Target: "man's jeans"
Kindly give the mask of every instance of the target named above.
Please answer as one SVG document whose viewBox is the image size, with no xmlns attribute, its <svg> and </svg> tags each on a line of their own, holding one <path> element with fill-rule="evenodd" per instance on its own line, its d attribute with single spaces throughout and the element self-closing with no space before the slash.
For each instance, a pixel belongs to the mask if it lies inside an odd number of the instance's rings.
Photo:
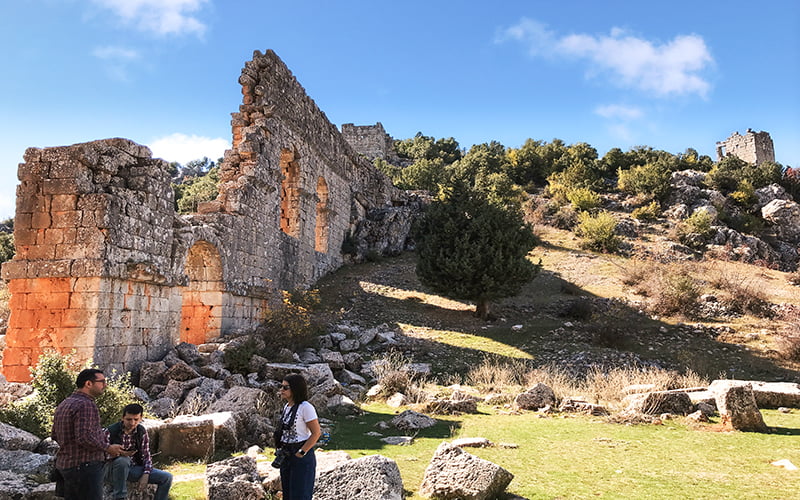
<svg viewBox="0 0 800 500">
<path fill-rule="evenodd" d="M 144 470 L 143 466 L 137 465 L 132 465 L 130 457 L 118 457 L 106 465 L 105 479 L 113 485 L 115 499 L 125 499 L 127 496 L 127 482 L 138 482 L 142 476 Z M 167 500 L 169 491 L 172 483 L 172 476 L 170 473 L 153 468 L 149 478 L 148 483 L 157 485 L 157 490 L 153 500 Z"/>
<path fill-rule="evenodd" d="M 82 464 L 78 466 L 66 469 L 59 469 L 64 479 L 64 496 L 65 500 L 102 500 L 103 494 L 102 490 L 103 482 L 103 461 L 96 461 Z"/>
</svg>

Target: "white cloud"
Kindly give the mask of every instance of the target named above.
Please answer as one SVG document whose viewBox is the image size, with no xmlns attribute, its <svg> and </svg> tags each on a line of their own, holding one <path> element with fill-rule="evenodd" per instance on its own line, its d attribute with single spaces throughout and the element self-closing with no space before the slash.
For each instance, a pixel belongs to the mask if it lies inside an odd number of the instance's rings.
<svg viewBox="0 0 800 500">
<path fill-rule="evenodd" d="M 613 104 L 611 105 L 598 106 L 594 111 L 598 115 L 608 119 L 615 119 L 627 121 L 638 119 L 643 117 L 644 113 L 640 108 Z"/>
<path fill-rule="evenodd" d="M 92 52 L 92 55 L 100 59 L 129 60 L 127 61 L 139 59 L 140 55 L 136 50 L 115 46 L 96 47 Z"/>
<path fill-rule="evenodd" d="M 184 164 L 190 161 L 207 157 L 214 161 L 223 156 L 225 150 L 231 148 L 231 142 L 222 138 L 211 138 L 194 135 L 188 135 L 180 133 L 173 133 L 173 134 L 156 139 L 149 144 L 154 156 L 171 162 L 174 161 Z"/>
<path fill-rule="evenodd" d="M 126 23 L 131 24 L 143 31 L 150 32 L 160 35 L 175 35 L 194 34 L 200 36 L 204 34 L 206 26 L 195 16 L 209 0 L 92 0 L 96 5 L 111 10 Z"/>
<path fill-rule="evenodd" d="M 588 60 L 590 74 L 604 74 L 613 83 L 622 87 L 639 89 L 660 96 L 690 94 L 707 95 L 711 85 L 699 74 L 714 62 L 703 38 L 697 35 L 679 35 L 667 43 L 660 44 L 630 35 L 620 28 L 612 28 L 609 35 L 599 36 L 584 34 L 573 34 L 560 37 L 546 29 L 545 25 L 534 20 L 524 19 L 516 25 L 506 29 L 498 41 L 510 39 L 526 44 L 531 56 L 549 55 Z"/>
</svg>

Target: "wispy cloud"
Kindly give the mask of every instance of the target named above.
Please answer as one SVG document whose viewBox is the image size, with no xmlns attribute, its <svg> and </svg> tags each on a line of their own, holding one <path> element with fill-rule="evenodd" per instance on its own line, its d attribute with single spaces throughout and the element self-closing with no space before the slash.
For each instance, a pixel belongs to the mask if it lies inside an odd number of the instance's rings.
<svg viewBox="0 0 800 500">
<path fill-rule="evenodd" d="M 710 83 L 702 76 L 702 72 L 711 66 L 714 61 L 702 37 L 695 35 L 679 35 L 665 43 L 658 43 L 631 35 L 619 28 L 613 28 L 609 35 L 599 36 L 584 34 L 557 35 L 540 22 L 527 18 L 501 32 L 497 39 L 498 43 L 512 39 L 525 45 L 530 55 L 534 57 L 568 57 L 587 61 L 589 65 L 588 71 L 590 75 L 604 75 L 613 83 L 622 87 L 638 89 L 662 97 L 687 94 L 695 94 L 705 97 L 710 89 Z"/>
<path fill-rule="evenodd" d="M 154 156 L 170 161 L 176 161 L 183 164 L 193 160 L 205 157 L 215 161 L 219 158 L 223 156 L 225 150 L 231 147 L 230 141 L 222 138 L 212 138 L 180 133 L 175 133 L 156 139 L 149 144 Z"/>
<path fill-rule="evenodd" d="M 159 35 L 193 35 L 202 36 L 206 29 L 205 24 L 196 16 L 208 0 L 91 0 L 94 4 L 112 11 L 126 24 L 130 24 L 142 31 L 149 32 Z"/>
<path fill-rule="evenodd" d="M 609 119 L 618 119 L 627 121 L 642 118 L 644 114 L 640 108 L 621 105 L 614 104 L 610 105 L 606 105 L 595 107 L 595 113 L 600 116 Z"/>
<path fill-rule="evenodd" d="M 131 63 L 140 59 L 140 53 L 135 50 L 117 46 L 104 46 L 102 47 L 96 47 L 92 52 L 93 56 L 103 61 L 105 71 L 112 80 L 123 82 L 130 82 L 129 71 L 129 67 Z"/>
</svg>

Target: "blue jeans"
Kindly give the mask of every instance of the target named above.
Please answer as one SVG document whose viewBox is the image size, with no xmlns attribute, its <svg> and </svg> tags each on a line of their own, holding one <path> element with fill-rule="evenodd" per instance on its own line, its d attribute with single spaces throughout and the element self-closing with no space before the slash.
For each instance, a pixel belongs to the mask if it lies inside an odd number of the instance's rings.
<svg viewBox="0 0 800 500">
<path fill-rule="evenodd" d="M 115 499 L 123 499 L 127 498 L 127 482 L 137 482 L 142 477 L 144 470 L 143 466 L 132 464 L 130 457 L 117 457 L 107 464 L 105 473 L 106 481 L 110 482 L 113 486 Z M 173 477 L 169 472 L 153 468 L 149 477 L 148 484 L 157 484 L 157 489 L 153 500 L 167 500 Z"/>
<path fill-rule="evenodd" d="M 289 456 L 284 465 L 280 470 L 281 481 L 283 500 L 311 500 L 313 492 L 315 480 L 316 459 L 313 448 L 304 457 L 298 457 L 294 455 Z"/>
<path fill-rule="evenodd" d="M 102 500 L 103 494 L 103 469 L 104 465 L 102 461 L 96 461 L 82 464 L 75 467 L 64 469 L 59 469 L 64 479 L 64 500 Z"/>
</svg>

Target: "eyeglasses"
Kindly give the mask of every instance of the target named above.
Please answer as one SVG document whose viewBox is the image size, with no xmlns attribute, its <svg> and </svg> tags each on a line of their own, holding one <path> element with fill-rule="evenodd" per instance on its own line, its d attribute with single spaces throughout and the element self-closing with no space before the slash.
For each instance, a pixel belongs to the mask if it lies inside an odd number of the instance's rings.
<svg viewBox="0 0 800 500">
<path fill-rule="evenodd" d="M 288 385 L 281 385 L 279 389 L 279 390 L 286 391 L 290 390 L 292 388 Z"/>
<path fill-rule="evenodd" d="M 101 379 L 97 380 L 92 380 L 93 383 L 99 383 L 106 384 L 107 382 L 107 380 L 105 379 Z"/>
</svg>

